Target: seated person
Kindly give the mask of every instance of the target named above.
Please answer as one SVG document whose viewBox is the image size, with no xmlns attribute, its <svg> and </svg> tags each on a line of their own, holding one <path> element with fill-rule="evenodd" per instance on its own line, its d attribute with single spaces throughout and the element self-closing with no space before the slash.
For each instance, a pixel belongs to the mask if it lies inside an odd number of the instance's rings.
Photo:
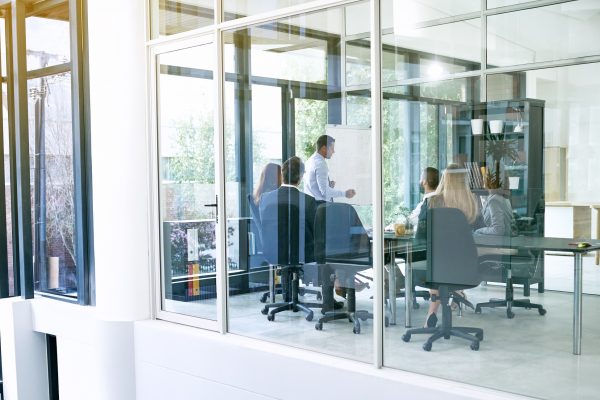
<svg viewBox="0 0 600 400">
<path fill-rule="evenodd" d="M 443 207 L 456 208 L 462 211 L 473 228 L 476 229 L 482 225 L 482 220 L 478 201 L 471 191 L 467 183 L 467 177 L 466 170 L 461 168 L 456 164 L 449 164 L 443 174 L 440 183 L 434 195 L 427 199 L 421 209 L 417 230 L 417 237 L 425 238 L 427 235 L 427 208 Z M 439 301 L 431 301 L 426 319 L 425 327 L 435 327 L 437 323 L 437 317 L 436 313 L 440 305 Z M 439 291 L 431 288 L 430 293 L 437 296 Z M 458 293 L 466 298 L 463 293 Z"/>
<path fill-rule="evenodd" d="M 489 194 L 484 203 L 482 211 L 484 226 L 474 231 L 478 234 L 506 236 L 511 236 L 513 233 L 513 214 L 512 207 L 508 198 L 506 197 L 507 191 L 503 188 L 500 179 L 489 174 L 486 178 L 486 186 Z"/>
<path fill-rule="evenodd" d="M 282 185 L 277 189 L 263 194 L 260 199 L 259 206 L 260 217 L 264 227 L 267 223 L 277 223 L 277 216 L 269 215 L 269 210 L 277 209 L 276 205 L 286 204 L 296 206 L 300 212 L 298 225 L 300 240 L 303 246 L 300 250 L 299 261 L 302 263 L 309 263 L 314 261 L 314 226 L 317 204 L 314 198 L 300 191 L 298 187 L 304 173 L 304 165 L 301 159 L 294 156 L 283 163 L 282 170 Z M 264 237 L 265 245 L 277 246 L 277 238 L 270 240 Z M 323 307 L 336 308 L 342 308 L 344 303 L 336 302 Z M 283 286 L 286 287 L 285 281 Z M 333 294 L 331 298 L 333 301 Z"/>
</svg>

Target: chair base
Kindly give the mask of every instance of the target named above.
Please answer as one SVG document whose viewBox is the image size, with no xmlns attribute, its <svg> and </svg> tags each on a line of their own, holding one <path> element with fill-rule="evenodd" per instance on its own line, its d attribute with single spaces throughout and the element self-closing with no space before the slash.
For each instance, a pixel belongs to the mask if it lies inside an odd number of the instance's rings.
<svg viewBox="0 0 600 400">
<path fill-rule="evenodd" d="M 419 334 L 432 334 L 423 345 L 424 351 L 430 351 L 432 347 L 433 342 L 441 338 L 448 339 L 453 336 L 462 338 L 471 341 L 470 348 L 475 351 L 479 350 L 479 342 L 483 340 L 483 329 L 472 327 L 452 327 L 452 311 L 448 301 L 451 295 L 447 287 L 439 286 L 439 298 L 442 305 L 442 322 L 441 326 L 435 327 L 418 328 L 408 329 L 401 338 L 405 342 L 409 342 L 412 335 Z"/>
<path fill-rule="evenodd" d="M 347 288 L 347 299 L 348 311 L 336 310 L 326 311 L 323 317 L 321 317 L 315 325 L 316 330 L 323 330 L 323 324 L 332 321 L 342 319 L 348 319 L 349 322 L 353 324 L 353 334 L 360 334 L 361 330 L 361 326 L 360 321 L 364 321 L 374 318 L 373 314 L 365 310 L 355 310 L 356 301 L 355 298 L 355 288 Z M 385 327 L 389 326 L 389 319 L 386 315 L 385 320 Z"/>
<path fill-rule="evenodd" d="M 299 288 L 298 292 L 299 296 L 303 296 L 307 294 L 312 294 L 316 295 L 316 299 L 318 300 L 322 300 L 322 295 L 320 291 L 315 289 Z M 266 303 L 267 301 L 271 296 L 270 292 L 264 292 L 261 297 L 260 300 L 261 303 Z M 275 291 L 275 295 L 282 294 L 283 294 L 281 287 L 278 287 Z"/>
<path fill-rule="evenodd" d="M 486 307 L 494 308 L 499 307 L 506 307 L 507 318 L 512 319 L 515 315 L 512 311 L 512 307 L 516 307 L 528 309 L 537 309 L 539 314 L 543 316 L 546 314 L 546 311 L 541 304 L 531 303 L 529 299 L 508 300 L 498 299 L 490 299 L 490 301 L 483 303 L 478 303 L 475 309 L 475 313 L 481 313 L 481 308 Z"/>
<path fill-rule="evenodd" d="M 292 275 L 291 286 L 291 297 L 290 301 L 266 304 L 261 311 L 262 315 L 267 315 L 267 319 L 270 321 L 274 321 L 276 312 L 277 313 L 290 310 L 294 312 L 302 311 L 307 314 L 305 317 L 307 321 L 312 321 L 314 315 L 313 312 L 310 308 L 322 308 L 322 303 L 314 303 L 300 302 L 298 298 L 299 292 L 299 278 L 298 274 L 299 270 L 297 267 L 288 271 Z"/>
<path fill-rule="evenodd" d="M 486 307 L 494 308 L 499 307 L 506 307 L 507 318 L 512 319 L 515 315 L 512 311 L 513 306 L 528 309 L 537 309 L 540 315 L 545 315 L 546 311 L 541 304 L 531 303 L 529 299 L 519 299 L 515 300 L 514 297 L 513 281 L 509 273 L 509 278 L 507 279 L 505 295 L 505 299 L 492 299 L 485 303 L 478 303 L 475 308 L 475 313 L 481 313 L 481 308 Z"/>
</svg>

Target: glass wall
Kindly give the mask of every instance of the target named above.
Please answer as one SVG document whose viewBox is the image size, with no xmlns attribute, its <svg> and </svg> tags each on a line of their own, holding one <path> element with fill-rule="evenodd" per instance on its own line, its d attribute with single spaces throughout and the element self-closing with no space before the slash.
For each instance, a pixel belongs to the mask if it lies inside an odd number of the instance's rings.
<svg viewBox="0 0 600 400">
<path fill-rule="evenodd" d="M 351 104 L 341 97 L 342 73 L 341 56 L 345 43 L 344 17 L 361 4 L 300 15 L 245 29 L 225 32 L 226 80 L 231 89 L 225 92 L 225 110 L 236 110 L 226 114 L 226 151 L 228 240 L 235 244 L 228 247 L 228 260 L 235 260 L 240 273 L 229 274 L 229 328 L 231 332 L 364 360 L 372 358 L 372 321 L 368 317 L 373 309 L 369 236 L 366 229 L 371 226 L 371 176 L 369 158 L 371 136 L 369 111 L 364 119 L 350 121 L 342 111 Z M 325 266 L 324 262 L 343 250 L 351 252 L 358 260 L 345 272 L 334 264 Z M 352 55 L 353 64 L 367 64 L 354 74 L 349 60 L 346 64 L 347 78 L 369 73 L 368 52 Z M 352 243 L 352 248 L 335 248 L 334 239 L 347 243 Z M 324 141 L 319 153 L 318 138 L 326 134 L 335 140 Z M 318 190 L 317 175 L 328 183 L 329 187 Z M 368 27 L 368 13 L 359 16 Z M 334 238 L 336 231 L 343 237 Z"/>
<path fill-rule="evenodd" d="M 216 320 L 216 211 L 215 165 L 214 148 L 214 97 L 212 43 L 208 42 L 180 50 L 159 54 L 157 61 L 159 70 L 158 91 L 160 205 L 162 256 L 162 306 L 165 311 Z"/>
<path fill-rule="evenodd" d="M 552 4 L 547 2 L 489 1 L 484 11 L 479 1 L 383 1 L 380 32 L 370 32 L 369 2 L 351 2 L 341 6 L 290 13 L 288 6 L 301 6 L 303 2 L 248 3 L 224 0 L 225 20 L 248 16 L 247 24 L 216 26 L 223 35 L 223 72 L 214 65 L 187 67 L 214 71 L 194 72 L 196 81 L 221 74 L 223 87 L 222 127 L 212 131 L 217 141 L 222 134 L 226 151 L 212 156 L 195 153 L 182 162 L 192 166 L 200 159 L 223 167 L 226 260 L 219 270 L 227 281 L 228 299 L 221 309 L 204 299 L 181 299 L 176 306 L 192 310 L 189 315 L 210 319 L 225 316 L 227 332 L 368 362 L 382 355 L 382 366 L 539 398 L 594 398 L 596 384 L 589 372 L 598 361 L 597 318 L 588 312 L 582 329 L 579 309 L 599 306 L 600 281 L 593 257 L 573 257 L 574 243 L 594 241 L 597 213 L 589 207 L 600 203 L 596 179 L 598 88 L 600 5 L 584 0 Z M 382 197 L 384 232 L 383 248 L 373 248 L 372 241 L 376 208 L 371 167 L 372 119 L 372 65 L 372 33 L 381 37 Z M 197 89 L 190 92 L 163 78 L 165 54 L 161 55 L 158 100 L 161 182 L 164 189 L 171 166 L 165 148 L 165 103 L 181 113 L 175 98 L 187 99 L 189 118 L 195 118 L 213 104 Z M 376 337 L 371 315 L 377 303 L 384 305 L 382 338 Z M 382 269 L 383 298 L 376 298 L 372 271 Z M 196 310 L 208 303 L 215 314 L 206 316 Z M 213 48 L 201 61 L 215 60 L 220 49 Z M 375 252 L 383 253 L 383 265 L 372 265 Z M 197 201 L 189 204 L 190 213 L 202 209 Z M 165 194 L 161 191 L 161 212 L 165 213 Z M 277 17 L 262 19 L 267 10 Z M 531 370 L 545 371 L 533 378 Z M 586 295 L 579 297 L 578 283 Z"/>
</svg>

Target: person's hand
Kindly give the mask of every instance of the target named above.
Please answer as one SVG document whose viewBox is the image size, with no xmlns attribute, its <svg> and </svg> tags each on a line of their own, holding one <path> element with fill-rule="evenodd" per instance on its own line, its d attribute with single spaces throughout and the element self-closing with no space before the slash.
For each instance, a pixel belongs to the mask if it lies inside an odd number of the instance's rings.
<svg viewBox="0 0 600 400">
<path fill-rule="evenodd" d="M 330 188 L 334 188 L 335 186 L 335 181 L 331 180 L 329 182 L 329 186 Z"/>
<path fill-rule="evenodd" d="M 356 195 L 356 191 L 353 189 L 348 189 L 345 193 L 346 198 L 351 198 L 355 196 Z"/>
</svg>

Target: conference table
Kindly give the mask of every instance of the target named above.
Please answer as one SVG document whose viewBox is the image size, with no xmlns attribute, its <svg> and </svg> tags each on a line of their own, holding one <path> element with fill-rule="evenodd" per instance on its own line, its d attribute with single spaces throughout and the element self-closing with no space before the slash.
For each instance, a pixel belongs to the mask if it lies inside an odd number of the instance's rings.
<svg viewBox="0 0 600 400">
<path fill-rule="evenodd" d="M 480 247 L 508 249 L 571 252 L 574 256 L 573 320 L 573 355 L 581 355 L 582 327 L 582 256 L 587 253 L 600 250 L 600 240 L 583 240 L 590 245 L 586 247 L 577 247 L 583 241 L 566 238 L 538 237 L 526 236 L 516 236 L 512 237 L 485 235 L 474 235 L 475 244 Z M 406 254 L 405 283 L 405 312 L 406 316 L 405 327 L 411 327 L 411 307 L 413 299 L 412 286 L 412 260 L 411 253 L 426 250 L 426 241 L 422 239 L 417 239 L 409 235 L 401 236 L 385 232 L 384 237 L 385 251 L 390 254 L 389 273 L 390 324 L 396 324 L 395 268 L 393 268 L 395 253 L 402 252 Z"/>
</svg>

